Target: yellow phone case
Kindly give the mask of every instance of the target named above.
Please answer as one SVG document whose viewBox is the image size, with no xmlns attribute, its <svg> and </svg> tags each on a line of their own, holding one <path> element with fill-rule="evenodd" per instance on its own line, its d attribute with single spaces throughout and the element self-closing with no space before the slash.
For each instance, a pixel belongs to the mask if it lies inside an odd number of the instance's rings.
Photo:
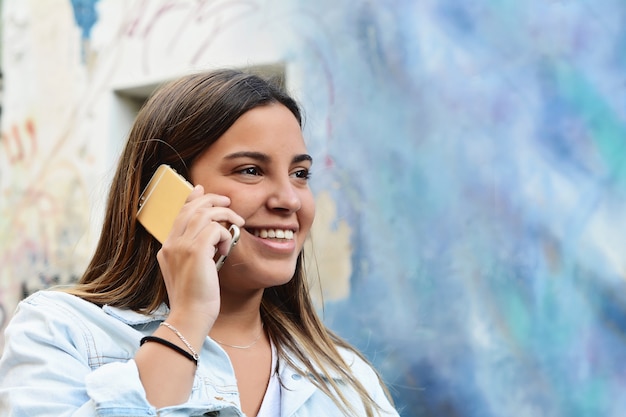
<svg viewBox="0 0 626 417">
<path fill-rule="evenodd" d="M 159 166 L 146 187 L 140 197 L 137 219 L 160 243 L 163 243 L 172 228 L 174 221 L 194 187 L 183 177 L 168 165 L 163 164 Z"/>
</svg>

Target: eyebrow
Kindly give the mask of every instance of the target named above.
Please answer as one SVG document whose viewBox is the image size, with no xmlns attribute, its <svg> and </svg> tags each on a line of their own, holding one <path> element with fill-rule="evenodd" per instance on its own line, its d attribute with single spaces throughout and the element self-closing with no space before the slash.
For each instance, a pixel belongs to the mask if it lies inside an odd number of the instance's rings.
<svg viewBox="0 0 626 417">
<path fill-rule="evenodd" d="M 256 160 L 260 162 L 267 163 L 271 162 L 271 158 L 266 154 L 260 152 L 248 151 L 242 151 L 226 155 L 225 159 L 231 160 L 241 158 L 248 158 Z M 298 154 L 292 158 L 292 163 L 299 163 L 305 161 L 314 162 L 311 156 L 307 154 Z"/>
</svg>

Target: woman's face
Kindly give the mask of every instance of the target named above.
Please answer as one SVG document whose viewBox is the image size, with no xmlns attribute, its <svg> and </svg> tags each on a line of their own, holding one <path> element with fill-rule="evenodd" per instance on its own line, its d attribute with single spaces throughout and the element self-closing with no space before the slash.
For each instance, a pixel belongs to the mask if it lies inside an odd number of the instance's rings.
<svg viewBox="0 0 626 417">
<path fill-rule="evenodd" d="M 205 192 L 228 196 L 231 200 L 230 208 L 246 220 L 239 242 L 232 251 L 220 273 L 220 280 L 223 288 L 255 289 L 284 284 L 290 280 L 293 275 L 298 257 L 313 222 L 315 209 L 313 196 L 308 184 L 309 172 L 312 162 L 307 152 L 299 124 L 293 114 L 282 104 L 272 104 L 252 109 L 244 114 L 212 145 L 191 166 L 191 179 L 193 183 L 203 185 Z"/>
</svg>

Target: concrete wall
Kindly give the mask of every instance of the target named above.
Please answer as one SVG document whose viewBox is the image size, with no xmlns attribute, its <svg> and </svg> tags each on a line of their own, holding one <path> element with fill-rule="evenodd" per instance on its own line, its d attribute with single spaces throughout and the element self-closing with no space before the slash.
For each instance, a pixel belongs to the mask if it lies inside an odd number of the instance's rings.
<svg viewBox="0 0 626 417">
<path fill-rule="evenodd" d="M 405 416 L 621 416 L 626 408 L 625 383 L 622 370 L 626 353 L 626 237 L 626 58 L 626 5 L 620 0 L 587 1 L 395 0 L 252 0 L 246 1 L 4 0 L 3 30 L 5 87 L 0 144 L 0 323 L 5 322 L 22 294 L 79 276 L 97 239 L 103 197 L 115 159 L 139 102 L 155 84 L 201 67 L 264 65 L 284 70 L 288 86 L 307 109 L 306 135 L 316 162 L 312 181 L 320 210 L 313 234 L 326 298 L 325 322 L 363 350 L 381 370 Z"/>
</svg>

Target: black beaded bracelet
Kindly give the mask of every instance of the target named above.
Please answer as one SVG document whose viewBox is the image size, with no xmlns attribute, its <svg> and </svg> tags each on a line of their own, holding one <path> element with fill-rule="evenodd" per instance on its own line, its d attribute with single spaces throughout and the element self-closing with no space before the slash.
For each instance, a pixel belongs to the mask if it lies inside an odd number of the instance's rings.
<svg viewBox="0 0 626 417">
<path fill-rule="evenodd" d="M 198 361 L 194 357 L 192 354 L 186 351 L 180 347 L 172 343 L 165 339 L 153 336 L 147 336 L 142 338 L 140 342 L 140 346 L 147 342 L 155 342 L 170 348 L 171 349 L 184 356 L 195 364 L 197 365 Z"/>
</svg>

